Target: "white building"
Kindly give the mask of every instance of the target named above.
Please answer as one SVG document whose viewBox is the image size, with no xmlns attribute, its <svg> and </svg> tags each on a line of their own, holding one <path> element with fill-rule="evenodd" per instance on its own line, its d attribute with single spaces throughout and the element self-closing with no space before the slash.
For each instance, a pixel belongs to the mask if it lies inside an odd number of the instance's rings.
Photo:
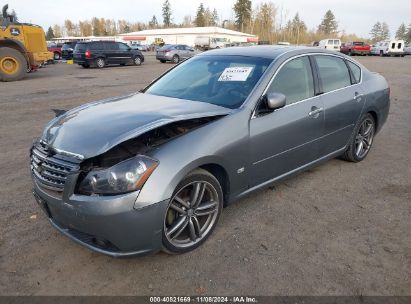
<svg viewBox="0 0 411 304">
<path fill-rule="evenodd" d="M 147 44 L 151 44 L 161 40 L 168 44 L 185 44 L 190 46 L 194 46 L 196 37 L 205 36 L 212 38 L 227 38 L 227 43 L 242 42 L 258 42 L 258 37 L 255 35 L 244 33 L 223 28 L 217 27 L 194 27 L 192 28 L 174 28 L 158 29 L 146 30 L 124 34 L 120 34 L 117 38 L 121 37 L 123 41 L 130 43 Z"/>
</svg>

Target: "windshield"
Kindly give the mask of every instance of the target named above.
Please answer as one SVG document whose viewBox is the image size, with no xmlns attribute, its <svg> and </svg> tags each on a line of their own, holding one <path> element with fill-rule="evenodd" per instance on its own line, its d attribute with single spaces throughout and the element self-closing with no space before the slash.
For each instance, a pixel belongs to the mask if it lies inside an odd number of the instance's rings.
<svg viewBox="0 0 411 304">
<path fill-rule="evenodd" d="M 241 106 L 272 61 L 272 59 L 237 56 L 199 56 L 186 61 L 170 71 L 149 87 L 145 92 L 149 94 L 210 103 L 229 108 L 237 108 Z"/>
</svg>

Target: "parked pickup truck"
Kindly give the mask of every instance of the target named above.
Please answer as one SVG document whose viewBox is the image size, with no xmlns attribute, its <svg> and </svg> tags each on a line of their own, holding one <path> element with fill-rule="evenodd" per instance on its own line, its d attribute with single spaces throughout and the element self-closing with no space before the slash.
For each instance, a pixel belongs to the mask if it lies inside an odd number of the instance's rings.
<svg viewBox="0 0 411 304">
<path fill-rule="evenodd" d="M 61 59 L 62 52 L 61 50 L 62 44 L 57 44 L 53 42 L 52 43 L 48 43 L 47 47 L 49 52 L 52 52 L 54 60 L 57 60 Z"/>
<path fill-rule="evenodd" d="M 352 55 L 369 55 L 371 50 L 370 45 L 368 45 L 363 42 L 346 42 L 348 43 L 343 43 L 340 48 L 340 52 L 345 54 Z"/>
</svg>

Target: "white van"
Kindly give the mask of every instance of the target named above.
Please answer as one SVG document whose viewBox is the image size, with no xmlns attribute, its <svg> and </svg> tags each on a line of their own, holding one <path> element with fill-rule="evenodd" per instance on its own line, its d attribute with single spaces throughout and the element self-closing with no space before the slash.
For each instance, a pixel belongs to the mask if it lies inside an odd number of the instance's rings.
<svg viewBox="0 0 411 304">
<path fill-rule="evenodd" d="M 404 56 L 405 54 L 404 47 L 405 49 L 405 41 L 403 40 L 393 40 L 387 41 L 389 40 L 385 41 L 382 41 L 375 44 L 371 49 L 371 54 L 375 55 L 384 56 Z"/>
<path fill-rule="evenodd" d="M 339 39 L 325 39 L 320 41 L 318 47 L 332 50 L 336 50 L 339 51 L 341 46 L 341 40 Z"/>
</svg>

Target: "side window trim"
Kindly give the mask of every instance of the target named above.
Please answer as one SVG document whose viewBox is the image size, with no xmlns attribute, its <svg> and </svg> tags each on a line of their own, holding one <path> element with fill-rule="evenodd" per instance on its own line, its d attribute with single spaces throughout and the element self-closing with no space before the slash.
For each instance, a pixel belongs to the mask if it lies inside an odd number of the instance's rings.
<svg viewBox="0 0 411 304">
<path fill-rule="evenodd" d="M 353 73 L 347 61 L 348 60 L 344 60 L 344 62 L 349 72 L 350 77 L 350 81 L 351 85 L 357 84 L 356 83 L 356 81 Z"/>
<path fill-rule="evenodd" d="M 352 85 L 356 85 L 361 83 L 362 81 L 363 72 L 362 68 L 352 61 L 347 59 L 345 59 L 346 64 L 350 72 L 350 76 L 352 77 Z M 349 63 L 350 63 L 358 67 L 360 71 L 360 78 L 358 82 L 356 82 L 354 74 L 351 67 L 350 67 Z"/>
<path fill-rule="evenodd" d="M 309 55 L 308 57 L 310 61 L 311 68 L 313 76 L 314 84 L 314 97 L 323 94 L 323 92 L 321 80 L 319 76 L 319 69 L 315 59 L 313 55 Z"/>
</svg>

